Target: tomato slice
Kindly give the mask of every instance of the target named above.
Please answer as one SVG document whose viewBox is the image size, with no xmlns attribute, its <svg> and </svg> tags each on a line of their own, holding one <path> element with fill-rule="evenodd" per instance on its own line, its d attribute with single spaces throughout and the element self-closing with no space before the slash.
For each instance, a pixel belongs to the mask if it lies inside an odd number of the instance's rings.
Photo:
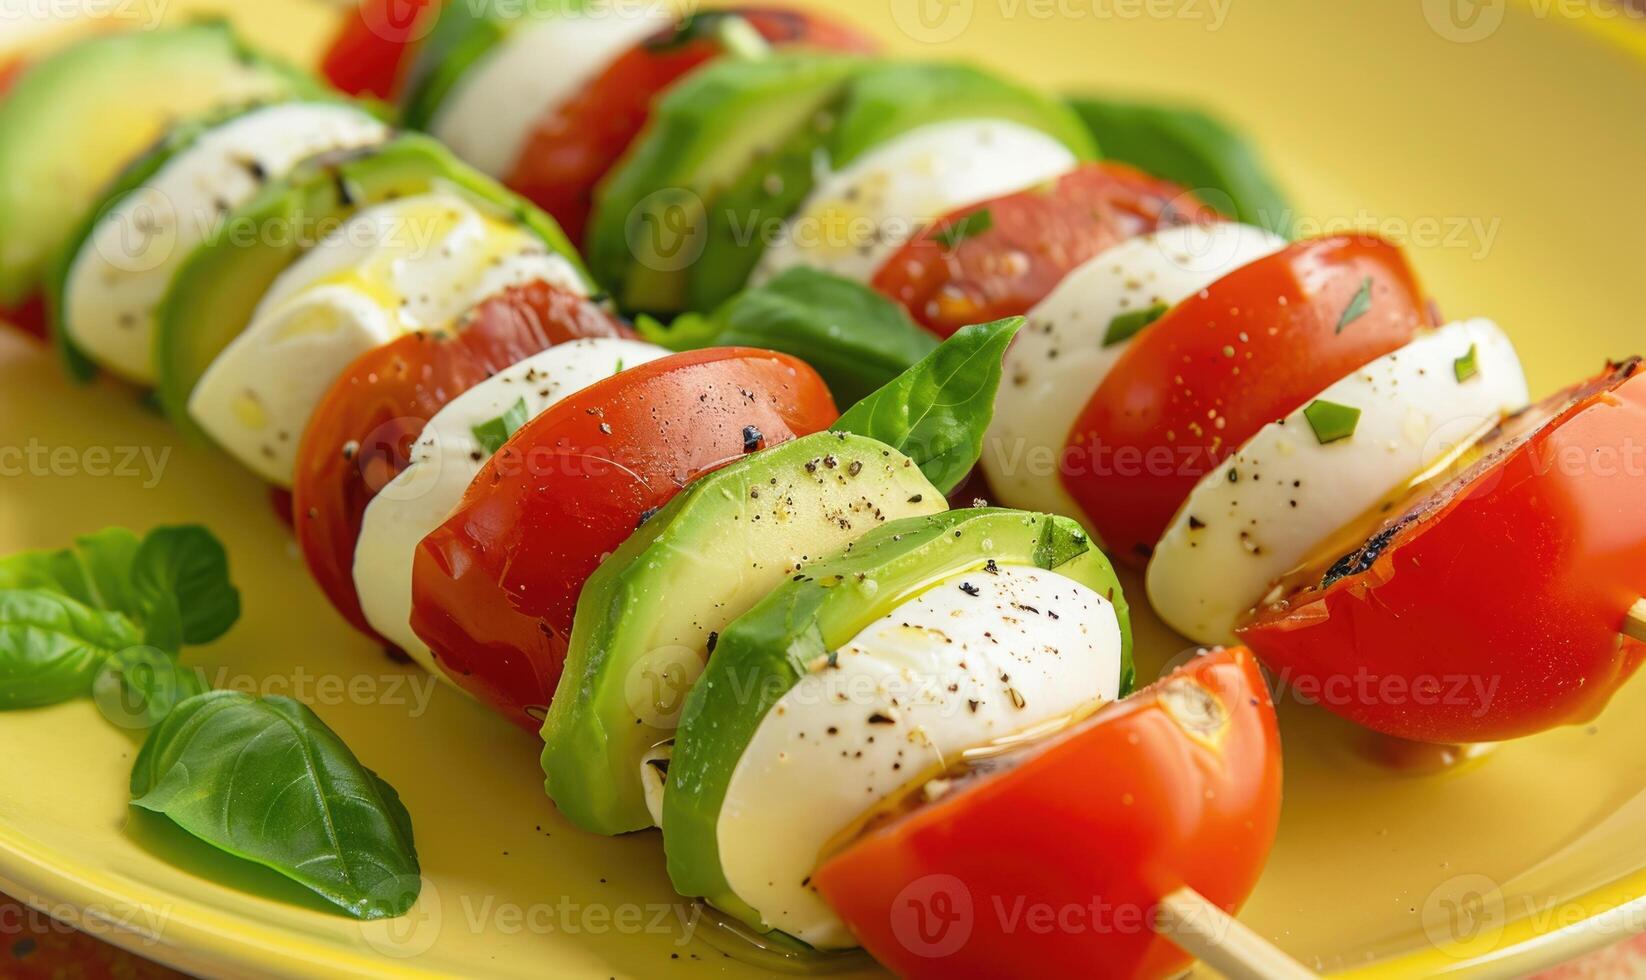
<svg viewBox="0 0 1646 980">
<path fill-rule="evenodd" d="M 1098 534 L 1118 560 L 1142 566 L 1182 502 L 1201 478 L 1216 469 L 1265 424 L 1289 414 L 1343 376 L 1409 342 L 1430 320 L 1413 275 L 1398 247 L 1373 237 L 1329 237 L 1300 242 L 1237 270 L 1172 309 L 1137 336 L 1089 400 L 1070 432 L 1060 468 L 1064 486 L 1089 516 Z M 1261 477 L 1233 472 L 1229 479 Z"/>
<path fill-rule="evenodd" d="M 27 333 L 38 338 L 44 339 L 49 335 L 43 294 L 37 293 L 24 302 L 22 306 L 12 309 L 0 307 L 0 322 L 9 323 Z"/>
<path fill-rule="evenodd" d="M 453 681 L 532 732 L 539 728 L 561 673 L 578 596 L 587 577 L 634 529 L 690 481 L 752 451 L 828 428 L 838 415 L 824 381 L 802 361 L 785 355 L 745 348 L 719 348 L 674 355 L 630 369 L 572 395 L 524 426 L 487 462 L 448 521 L 420 542 L 414 566 L 412 626 Z"/>
<path fill-rule="evenodd" d="M 1255 657 L 1242 648 L 1202 655 L 1173 674 L 1051 740 L 962 766 L 937 799 L 894 814 L 824 863 L 812 881 L 871 954 L 902 978 L 986 978 L 1024 975 L 1145 978 L 1180 974 L 1191 958 L 1150 928 L 1159 899 L 1185 885 L 1231 912 L 1250 895 L 1264 864 L 1278 825 L 1282 772 L 1276 716 Z"/>
<path fill-rule="evenodd" d="M 354 10 L 345 16 L 344 23 L 321 60 L 321 72 L 332 84 L 347 94 L 391 99 L 396 96 L 417 44 L 426 36 L 432 19 L 437 18 L 443 0 L 360 0 Z"/>
<path fill-rule="evenodd" d="M 4 97 L 22 74 L 28 65 L 23 58 L 14 58 L 0 66 L 0 98 Z"/>
<path fill-rule="evenodd" d="M 1343 557 L 1331 553 L 1278 588 L 1277 598 L 1237 633 L 1301 695 L 1370 728 L 1410 740 L 1450 743 L 1502 740 L 1592 718 L 1646 658 L 1646 645 L 1620 634 L 1628 609 L 1646 593 L 1646 372 L 1633 360 L 1509 419 L 1478 451 L 1484 458 L 1447 483 L 1422 485 Z"/>
<path fill-rule="evenodd" d="M 595 186 L 621 157 L 646 123 L 653 103 L 676 80 L 720 54 L 723 48 L 708 28 L 717 19 L 734 14 L 746 20 L 768 43 L 852 52 L 874 52 L 877 43 L 851 29 L 809 13 L 772 8 L 743 7 L 697 14 L 686 29 L 671 28 L 623 53 L 576 96 L 548 112 L 530 136 L 507 183 L 553 216 L 574 242 L 580 243 L 592 204 Z"/>
<path fill-rule="evenodd" d="M 513 288 L 479 305 L 450 332 L 410 334 L 361 355 L 339 378 L 314 412 L 299 448 L 291 508 L 297 539 L 308 567 L 334 607 L 358 630 L 382 641 L 368 625 L 360 607 L 353 576 L 354 551 L 366 509 L 376 494 L 410 463 L 409 453 L 427 421 L 452 399 L 502 369 L 556 344 L 584 337 L 633 337 L 632 331 L 587 299 L 540 282 Z"/>
<path fill-rule="evenodd" d="M 1123 240 L 1175 224 L 1216 220 L 1218 215 L 1183 188 L 1123 164 L 1101 162 L 1082 165 L 1052 183 L 961 208 L 941 218 L 891 256 L 871 281 L 876 289 L 904 306 L 915 320 L 944 338 L 966 325 L 1027 313 L 1072 269 Z"/>
</svg>

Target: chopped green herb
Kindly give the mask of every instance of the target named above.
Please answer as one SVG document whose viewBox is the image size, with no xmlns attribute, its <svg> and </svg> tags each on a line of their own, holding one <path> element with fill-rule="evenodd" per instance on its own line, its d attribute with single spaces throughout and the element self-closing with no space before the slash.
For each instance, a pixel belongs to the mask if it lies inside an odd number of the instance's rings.
<svg viewBox="0 0 1646 980">
<path fill-rule="evenodd" d="M 1324 445 L 1349 438 L 1356 430 L 1361 413 L 1361 409 L 1328 401 L 1317 399 L 1304 409 L 1304 414 L 1320 444 Z"/>
<path fill-rule="evenodd" d="M 520 428 L 528 421 L 528 411 L 525 399 L 521 398 L 503 414 L 471 428 L 476 439 L 487 453 L 495 453 Z"/>
<path fill-rule="evenodd" d="M 1122 343 L 1130 339 L 1143 329 L 1157 320 L 1167 312 L 1169 308 L 1165 303 L 1158 303 L 1147 308 L 1119 314 L 1110 320 L 1102 345 L 1108 347 Z"/>
<path fill-rule="evenodd" d="M 619 374 L 623 372 L 625 366 L 625 362 L 623 358 L 618 358 L 614 370 L 614 374 Z"/>
<path fill-rule="evenodd" d="M 1345 328 L 1368 311 L 1371 305 L 1373 280 L 1370 276 L 1364 278 L 1361 285 L 1343 311 L 1336 325 L 1336 333 L 1341 334 Z"/>
<path fill-rule="evenodd" d="M 993 227 L 992 212 L 986 208 L 966 215 L 957 221 L 951 223 L 935 235 L 946 250 L 952 250 L 968 239 L 987 231 Z"/>
<path fill-rule="evenodd" d="M 1477 345 L 1472 344 L 1466 354 L 1454 361 L 1454 373 L 1456 380 L 1460 383 L 1465 382 L 1479 374 L 1478 352 Z"/>
</svg>

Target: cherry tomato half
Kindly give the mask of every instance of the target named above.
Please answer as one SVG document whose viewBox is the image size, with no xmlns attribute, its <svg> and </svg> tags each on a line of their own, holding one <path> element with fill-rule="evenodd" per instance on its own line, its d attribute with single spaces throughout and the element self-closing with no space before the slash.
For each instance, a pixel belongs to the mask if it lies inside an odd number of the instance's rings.
<svg viewBox="0 0 1646 980">
<path fill-rule="evenodd" d="M 1340 378 L 1407 343 L 1430 320 L 1415 279 L 1398 247 L 1373 237 L 1329 237 L 1299 242 L 1239 269 L 1173 308 L 1137 336 L 1093 395 L 1072 428 L 1063 458 L 1062 483 L 1092 520 L 1095 530 L 1118 560 L 1141 567 L 1190 490 L 1266 424 L 1289 414 Z"/>
<path fill-rule="evenodd" d="M 744 348 L 719 348 L 674 355 L 630 369 L 568 397 L 524 426 L 487 462 L 448 521 L 421 541 L 414 564 L 412 629 L 430 646 L 438 663 L 456 683 L 533 732 L 539 728 L 562 669 L 578 596 L 588 575 L 645 520 L 691 480 L 751 452 L 827 428 L 838 415 L 824 381 L 805 363 L 786 355 Z"/>
<path fill-rule="evenodd" d="M 945 338 L 966 325 L 1027 313 L 1075 267 L 1121 241 L 1174 224 L 1216 220 L 1216 214 L 1183 188 L 1123 164 L 1100 162 L 1083 165 L 1051 183 L 962 208 L 941 218 L 891 256 L 871 281 L 876 289 L 904 306 L 917 322 Z"/>
<path fill-rule="evenodd" d="M 1634 360 L 1529 409 L 1490 436 L 1482 460 L 1440 488 L 1429 487 L 1365 537 L 1365 543 L 1342 558 L 1325 557 L 1237 633 L 1298 693 L 1367 727 L 1406 739 L 1453 743 L 1502 740 L 1592 718 L 1646 658 L 1646 645 L 1619 634 L 1630 606 L 1646 593 L 1646 374 Z"/>
<path fill-rule="evenodd" d="M 483 303 L 457 323 L 453 332 L 413 333 L 365 353 L 351 364 L 316 408 L 300 445 L 292 497 L 293 525 L 307 565 L 335 608 L 356 628 L 377 639 L 361 612 L 353 576 L 354 551 L 366 508 L 378 492 L 410 463 L 409 453 L 430 418 L 455 397 L 504 368 L 553 345 L 580 338 L 632 336 L 631 330 L 584 298 L 541 282 L 511 289 Z"/>
<path fill-rule="evenodd" d="M 548 112 L 529 138 L 507 184 L 552 215 L 574 242 L 581 242 L 597 183 L 608 173 L 642 129 L 658 96 L 682 76 L 721 54 L 722 48 L 711 27 L 731 14 L 743 18 L 770 44 L 870 53 L 878 46 L 865 36 L 812 14 L 773 8 L 751 7 L 701 13 L 627 51 L 584 87 L 579 94 Z"/>
<path fill-rule="evenodd" d="M 430 19 L 437 17 L 443 0 L 360 0 L 355 9 L 345 16 L 344 24 L 321 60 L 321 72 L 332 84 L 347 94 L 391 99 L 395 97 L 417 44 L 427 33 Z"/>
<path fill-rule="evenodd" d="M 1273 705 L 1254 656 L 1242 648 L 1203 655 L 1166 678 L 1046 742 L 978 762 L 954 779 L 943 795 L 879 826 L 824 862 L 812 881 L 869 952 L 898 975 L 906 978 L 1093 977 L 1155 978 L 1181 972 L 1191 959 L 1152 929 L 1159 899 L 1186 885 L 1231 913 L 1247 898 L 1259 877 L 1277 830 L 1282 778 L 1279 737 Z"/>
</svg>

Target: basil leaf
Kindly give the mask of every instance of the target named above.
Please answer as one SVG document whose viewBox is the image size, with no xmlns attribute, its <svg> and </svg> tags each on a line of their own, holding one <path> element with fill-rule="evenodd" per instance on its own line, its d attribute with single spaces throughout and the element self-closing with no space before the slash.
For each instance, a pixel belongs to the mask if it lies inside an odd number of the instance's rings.
<svg viewBox="0 0 1646 980">
<path fill-rule="evenodd" d="M 210 643 L 226 633 L 240 615 L 240 596 L 229 576 L 227 555 L 221 543 L 206 529 L 196 525 L 156 528 L 145 537 L 132 564 L 130 578 L 146 622 L 162 624 L 161 638 L 171 634 L 164 631 L 166 617 L 176 617 L 175 636 L 190 645 Z M 177 650 L 176 643 L 167 648 Z"/>
<path fill-rule="evenodd" d="M 1131 311 L 1114 316 L 1109 323 L 1102 345 L 1106 348 L 1127 341 L 1168 312 L 1169 308 L 1165 303 L 1158 303 L 1147 308 Z"/>
<path fill-rule="evenodd" d="M 1369 276 L 1364 278 L 1360 286 L 1353 295 L 1341 314 L 1335 329 L 1335 333 L 1341 334 L 1345 328 L 1362 316 L 1370 309 L 1372 298 L 1373 279 Z"/>
<path fill-rule="evenodd" d="M 1357 428 L 1362 409 L 1324 400 L 1317 399 L 1304 408 L 1304 415 L 1320 444 L 1326 445 L 1351 437 Z"/>
<path fill-rule="evenodd" d="M 992 418 L 994 401 L 1002 375 L 1004 353 L 1025 319 L 1013 317 L 963 328 L 888 385 L 849 409 L 831 429 L 849 432 L 874 438 L 901 451 L 915 461 L 927 478 L 946 495 L 962 483 L 980 458 L 985 432 Z"/>
<path fill-rule="evenodd" d="M 142 641 L 137 626 L 124 614 L 97 609 L 55 590 L 26 588 L 0 590 L 0 709 L 17 709 L 53 704 L 87 693 L 98 670 L 109 657 Z"/>
<path fill-rule="evenodd" d="M 709 316 L 686 314 L 666 328 L 649 318 L 641 318 L 636 326 L 644 339 L 678 351 L 714 346 L 752 346 L 787 353 L 807 361 L 826 381 L 839 404 L 850 405 L 887 384 L 939 346 L 936 338 L 912 322 L 898 305 L 865 285 L 805 267 L 795 267 L 730 299 Z"/>
<path fill-rule="evenodd" d="M 410 817 L 394 790 L 355 757 L 343 742 L 306 706 L 284 697 L 255 698 L 235 691 L 214 691 L 191 698 L 176 707 L 148 737 L 132 769 L 132 805 L 165 815 L 190 833 L 228 853 L 261 864 L 313 890 L 359 919 L 371 919 L 403 915 L 416 900 L 420 879 Z"/>
<path fill-rule="evenodd" d="M 165 650 L 150 646 L 135 646 L 117 653 L 104 662 L 92 684 L 92 696 L 105 718 L 118 727 L 133 730 L 146 730 L 163 721 L 178 704 L 209 689 L 198 670 L 180 666 Z"/>
<path fill-rule="evenodd" d="M 40 589 L 58 592 L 92 608 L 135 615 L 141 610 L 130 584 L 131 567 L 141 543 L 136 535 L 123 528 L 110 528 L 76 538 L 74 547 L 53 551 L 32 551 L 15 554 L 0 560 L 0 589 Z"/>
<path fill-rule="evenodd" d="M 1289 236 L 1293 223 L 1290 205 L 1249 143 L 1223 123 L 1202 112 L 1184 107 L 1146 104 L 1075 95 L 1067 101 L 1099 141 L 1107 158 L 1123 162 L 1196 191 L 1203 201 L 1246 223 L 1259 226 Z"/>
<path fill-rule="evenodd" d="M 951 251 L 968 239 L 987 231 L 993 227 L 993 220 L 991 210 L 985 208 L 970 213 L 951 223 L 935 233 L 935 238 L 946 250 Z"/>
<path fill-rule="evenodd" d="M 474 426 L 471 430 L 476 439 L 488 454 L 494 454 L 529 420 L 528 407 L 523 397 L 515 402 L 504 414 Z"/>
</svg>

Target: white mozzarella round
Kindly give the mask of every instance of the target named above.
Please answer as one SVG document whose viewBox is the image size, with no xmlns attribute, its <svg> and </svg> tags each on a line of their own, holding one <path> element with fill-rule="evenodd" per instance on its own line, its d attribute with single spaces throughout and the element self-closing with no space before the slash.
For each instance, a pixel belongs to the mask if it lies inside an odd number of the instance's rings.
<svg viewBox="0 0 1646 980">
<path fill-rule="evenodd" d="M 756 285 L 793 266 L 812 266 L 845 278 L 867 282 L 888 257 L 932 221 L 957 208 L 1052 180 L 1075 165 L 1077 159 L 1065 145 L 1039 130 L 1003 120 L 975 119 L 936 123 L 916 128 L 873 148 L 839 170 L 823 177 L 776 241 L 767 248 L 750 282 Z"/>
<path fill-rule="evenodd" d="M 577 269 L 523 227 L 483 212 L 455 193 L 437 192 L 365 208 L 285 271 L 265 295 L 247 328 L 215 359 L 190 396 L 190 415 L 226 450 L 273 484 L 290 486 L 299 439 L 316 405 L 350 362 L 364 352 L 409 332 L 445 327 L 467 309 L 509 287 L 539 280 L 580 293 L 585 291 Z"/>
<path fill-rule="evenodd" d="M 999 501 L 1006 506 L 1087 519 L 1063 485 L 1059 474 L 1068 434 L 1081 410 L 1130 343 L 1122 321 L 1175 305 L 1236 269 L 1282 249 L 1285 240 L 1260 228 L 1233 223 L 1176 227 L 1133 238 L 1108 249 L 1069 272 L 1058 286 L 1028 314 L 1026 323 L 1007 352 L 994 416 L 987 433 L 981 465 Z"/>
<path fill-rule="evenodd" d="M 430 124 L 430 131 L 468 163 L 498 179 L 506 178 L 515 166 L 535 126 L 546 113 L 569 100 L 624 51 L 669 23 L 662 4 L 620 4 L 601 6 L 582 15 L 558 16 L 517 28 L 466 73 L 441 104 Z"/>
<path fill-rule="evenodd" d="M 529 420 L 568 395 L 623 370 L 667 355 L 669 351 L 645 342 L 613 338 L 593 338 L 561 343 L 525 359 L 454 398 L 429 421 L 411 451 L 408 467 L 379 491 L 366 510 L 355 552 L 353 576 L 363 612 L 372 628 L 442 678 L 428 649 L 410 628 L 412 567 L 417 544 L 451 514 L 490 454 L 473 432 L 476 427 L 512 413 Z"/>
<path fill-rule="evenodd" d="M 805 676 L 768 711 L 732 773 L 716 832 L 723 869 L 733 892 L 758 912 L 767 923 L 822 949 L 856 945 L 849 932 L 808 883 L 823 848 L 875 805 L 964 752 L 1037 726 L 1080 715 L 1118 694 L 1122 638 L 1112 603 L 1086 587 L 1051 571 L 1003 565 L 995 575 L 981 569 L 946 578 L 870 625 L 838 651 L 837 668 L 821 668 Z"/>
<path fill-rule="evenodd" d="M 1156 549 L 1147 571 L 1147 591 L 1154 608 L 1167 624 L 1198 643 L 1232 643 L 1236 621 L 1260 601 L 1272 584 L 1296 568 L 1340 530 L 1365 515 L 1436 462 L 1442 460 L 1528 401 L 1527 383 L 1512 344 L 1491 321 L 1476 318 L 1431 331 L 1333 384 L 1309 403 L 1327 402 L 1361 411 L 1350 436 L 1323 443 L 1306 415 L 1309 404 L 1259 431 L 1224 464 L 1198 482 Z"/>
<path fill-rule="evenodd" d="M 139 188 L 119 200 L 102 217 L 74 259 L 64 289 L 63 326 L 76 345 L 102 366 L 133 381 L 151 385 L 156 377 L 152 354 L 156 310 L 177 271 L 200 244 L 219 232 L 224 219 L 269 182 L 286 176 L 300 161 L 323 152 L 374 145 L 389 137 L 389 128 L 356 106 L 329 102 L 278 103 L 241 114 L 204 133 L 169 160 Z"/>
</svg>

